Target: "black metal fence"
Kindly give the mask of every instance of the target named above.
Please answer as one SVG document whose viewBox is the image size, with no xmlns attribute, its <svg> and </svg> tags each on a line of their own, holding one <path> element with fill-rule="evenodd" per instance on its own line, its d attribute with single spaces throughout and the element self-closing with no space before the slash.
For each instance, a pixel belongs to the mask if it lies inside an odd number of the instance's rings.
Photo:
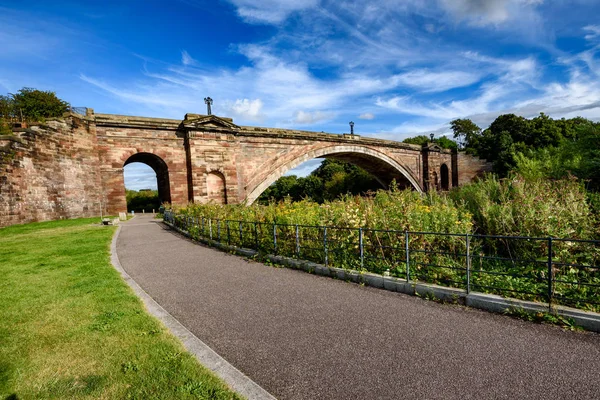
<svg viewBox="0 0 600 400">
<path fill-rule="evenodd" d="M 69 106 L 68 111 L 82 116 L 86 116 L 87 114 L 88 108 L 86 107 L 77 107 Z"/>
<path fill-rule="evenodd" d="M 164 220 L 187 232 L 194 238 L 204 237 L 233 246 L 257 250 L 261 253 L 278 255 L 316 262 L 324 265 L 394 276 L 412 282 L 423 282 L 463 289 L 468 293 L 475 291 L 540 302 L 547 302 L 550 308 L 558 304 L 589 310 L 600 311 L 600 241 L 569 239 L 421 232 L 375 229 L 296 225 L 215 219 L 174 214 L 172 211 L 165 211 Z"/>
</svg>

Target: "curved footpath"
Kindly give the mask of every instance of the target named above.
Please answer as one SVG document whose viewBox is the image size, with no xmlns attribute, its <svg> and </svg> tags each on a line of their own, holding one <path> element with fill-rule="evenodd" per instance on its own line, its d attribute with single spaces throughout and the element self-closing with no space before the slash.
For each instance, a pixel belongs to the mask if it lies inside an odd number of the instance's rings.
<svg viewBox="0 0 600 400">
<path fill-rule="evenodd" d="M 123 225 L 117 243 L 117 251 L 122 267 L 158 303 L 212 349 L 270 393 L 281 399 L 462 399 L 519 398 L 536 399 L 559 398 L 597 399 L 600 392 L 600 334 L 569 332 L 553 326 L 535 324 L 460 306 L 442 305 L 406 295 L 366 287 L 283 268 L 276 268 L 253 262 L 194 243 L 147 216 L 139 216 Z"/>
</svg>

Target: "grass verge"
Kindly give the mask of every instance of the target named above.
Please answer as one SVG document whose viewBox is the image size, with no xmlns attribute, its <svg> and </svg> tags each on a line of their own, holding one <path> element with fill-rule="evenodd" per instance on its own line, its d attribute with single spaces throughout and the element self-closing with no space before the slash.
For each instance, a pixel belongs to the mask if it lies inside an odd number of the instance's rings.
<svg viewBox="0 0 600 400">
<path fill-rule="evenodd" d="M 0 229 L 0 399 L 100 398 L 105 399 L 172 399 L 176 398 L 241 399 L 208 370 L 200 365 L 158 321 L 146 313 L 143 305 L 110 264 L 109 248 L 115 227 L 97 225 L 98 218 L 27 224 Z"/>
</svg>

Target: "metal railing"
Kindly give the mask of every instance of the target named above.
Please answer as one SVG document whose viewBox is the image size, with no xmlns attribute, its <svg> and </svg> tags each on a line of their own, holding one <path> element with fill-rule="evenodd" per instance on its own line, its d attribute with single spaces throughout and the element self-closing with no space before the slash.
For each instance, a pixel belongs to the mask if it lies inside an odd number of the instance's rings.
<svg viewBox="0 0 600 400">
<path fill-rule="evenodd" d="M 462 289 L 468 293 L 475 291 L 540 302 L 546 302 L 550 310 L 558 304 L 589 310 L 600 311 L 600 241 L 588 240 L 511 236 L 442 233 L 268 223 L 250 221 L 224 220 L 175 214 L 171 211 L 165 211 L 164 220 L 189 233 L 192 238 L 204 237 L 228 245 L 256 250 L 261 253 L 278 255 L 320 263 L 324 265 L 388 275 L 404 279 L 410 282 L 422 282 Z"/>
<path fill-rule="evenodd" d="M 72 113 L 84 116 L 88 115 L 87 114 L 88 108 L 86 107 L 77 107 L 69 106 L 68 111 L 72 112 Z"/>
</svg>

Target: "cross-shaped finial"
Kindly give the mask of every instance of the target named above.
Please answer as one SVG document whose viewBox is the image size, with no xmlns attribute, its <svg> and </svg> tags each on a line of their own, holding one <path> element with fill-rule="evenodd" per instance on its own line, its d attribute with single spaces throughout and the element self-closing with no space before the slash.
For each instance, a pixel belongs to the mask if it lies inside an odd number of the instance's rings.
<svg viewBox="0 0 600 400">
<path fill-rule="evenodd" d="M 353 135 L 354 135 L 354 122 L 352 121 L 349 122 L 350 128 L 350 134 Z"/>
<path fill-rule="evenodd" d="M 211 110 L 211 106 L 213 103 L 213 102 L 212 98 L 208 97 L 206 97 L 205 96 L 204 101 L 207 106 L 207 115 L 211 115 L 212 114 Z"/>
</svg>

